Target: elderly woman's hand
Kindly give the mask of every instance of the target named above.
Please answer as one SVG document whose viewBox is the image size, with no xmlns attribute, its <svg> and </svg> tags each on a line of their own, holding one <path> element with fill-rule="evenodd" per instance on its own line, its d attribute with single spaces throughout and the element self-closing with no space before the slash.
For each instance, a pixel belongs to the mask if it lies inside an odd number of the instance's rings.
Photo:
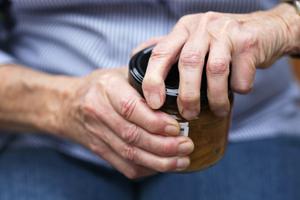
<svg viewBox="0 0 300 200">
<path fill-rule="evenodd" d="M 159 41 L 153 50 L 148 67 L 143 83 L 143 89 L 147 103 L 154 109 L 158 109 L 163 105 L 165 98 L 165 89 L 164 80 L 172 64 L 179 59 L 180 84 L 179 89 L 179 96 L 177 100 L 180 112 L 185 119 L 192 119 L 196 117 L 200 111 L 200 90 L 201 76 L 203 69 L 206 55 L 209 54 L 206 71 L 208 84 L 208 96 L 210 108 L 217 116 L 227 116 L 230 107 L 228 97 L 228 78 L 231 64 L 231 77 L 230 86 L 233 91 L 240 93 L 247 93 L 251 90 L 254 80 L 256 68 L 269 66 L 273 62 L 279 57 L 288 52 L 292 51 L 291 47 L 296 40 L 298 31 L 289 26 L 291 16 L 286 14 L 288 12 L 295 14 L 295 10 L 287 4 L 283 4 L 272 10 L 257 12 L 249 14 L 228 14 L 212 12 L 188 15 L 181 18 L 176 25 L 170 34 Z"/>
<path fill-rule="evenodd" d="M 179 126 L 176 120 L 161 111 L 154 111 L 150 109 L 143 99 L 134 88 L 129 85 L 127 78 L 127 68 L 119 68 L 109 70 L 98 70 L 87 76 L 80 78 L 76 78 L 71 82 L 65 82 L 65 85 L 70 85 L 69 93 L 66 93 L 64 99 L 60 105 L 59 113 L 57 113 L 59 134 L 78 142 L 90 149 L 109 163 L 129 178 L 138 178 L 152 174 L 156 172 L 180 171 L 188 167 L 190 162 L 188 156 L 193 150 L 193 144 L 190 138 L 179 136 Z"/>
</svg>

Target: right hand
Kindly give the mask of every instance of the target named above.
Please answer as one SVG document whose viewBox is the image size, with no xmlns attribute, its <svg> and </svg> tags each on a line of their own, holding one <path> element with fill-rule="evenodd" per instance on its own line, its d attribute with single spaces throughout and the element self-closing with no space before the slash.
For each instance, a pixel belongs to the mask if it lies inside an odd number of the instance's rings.
<svg viewBox="0 0 300 200">
<path fill-rule="evenodd" d="M 160 111 L 155 111 L 149 108 L 142 97 L 138 93 L 127 81 L 127 68 L 120 68 L 109 70 L 98 70 L 87 76 L 82 78 L 74 78 L 75 81 L 71 84 L 72 95 L 67 95 L 58 114 L 59 122 L 59 132 L 64 136 L 78 142 L 91 150 L 109 163 L 122 173 L 129 178 L 137 178 L 151 175 L 157 172 L 180 171 L 188 167 L 190 161 L 188 156 L 193 150 L 193 143 L 189 138 L 182 136 L 178 136 L 179 132 L 179 126 L 178 122 L 168 115 Z"/>
</svg>

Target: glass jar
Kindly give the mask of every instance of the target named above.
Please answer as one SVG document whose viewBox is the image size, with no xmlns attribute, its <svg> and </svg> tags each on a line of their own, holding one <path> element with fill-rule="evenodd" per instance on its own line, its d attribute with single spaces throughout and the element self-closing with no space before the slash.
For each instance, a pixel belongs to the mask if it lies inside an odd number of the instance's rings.
<svg viewBox="0 0 300 200">
<path fill-rule="evenodd" d="M 231 119 L 231 113 L 233 102 L 233 93 L 229 88 L 229 98 L 231 106 L 229 117 L 218 117 L 213 114 L 209 107 L 207 96 L 207 82 L 205 68 L 205 66 L 203 71 L 201 87 L 201 111 L 197 119 L 188 121 L 183 118 L 179 113 L 176 100 L 178 95 L 179 80 L 178 63 L 175 63 L 172 67 L 165 81 L 166 91 L 166 99 L 164 104 L 160 110 L 171 115 L 173 117 L 179 122 L 181 129 L 180 134 L 191 138 L 195 146 L 194 151 L 190 154 L 191 164 L 184 172 L 190 172 L 204 169 L 213 165 L 223 157 L 227 145 L 228 135 Z M 139 52 L 131 58 L 129 66 L 129 82 L 143 97 L 142 83 L 153 47 L 149 47 Z"/>
</svg>

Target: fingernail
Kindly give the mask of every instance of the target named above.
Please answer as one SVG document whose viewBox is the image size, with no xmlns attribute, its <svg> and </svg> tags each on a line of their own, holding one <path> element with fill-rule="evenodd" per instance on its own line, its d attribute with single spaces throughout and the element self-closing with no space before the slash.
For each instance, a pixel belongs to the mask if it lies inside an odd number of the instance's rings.
<svg viewBox="0 0 300 200">
<path fill-rule="evenodd" d="M 149 101 L 150 101 L 149 103 L 152 108 L 156 109 L 160 108 L 161 104 L 160 96 L 156 93 L 151 93 L 149 96 Z"/>
<path fill-rule="evenodd" d="M 172 136 L 176 136 L 179 135 L 180 130 L 178 124 L 177 126 L 172 124 L 170 124 L 166 126 L 165 129 L 165 133 Z"/>
<path fill-rule="evenodd" d="M 183 110 L 182 114 L 185 119 L 190 120 L 197 119 L 198 115 L 198 112 L 194 110 Z"/>
<path fill-rule="evenodd" d="M 228 116 L 229 112 L 226 110 L 218 110 L 215 112 L 218 117 L 224 117 Z"/>
<path fill-rule="evenodd" d="M 186 157 L 182 158 L 179 158 L 177 161 L 177 167 L 176 165 L 177 169 L 175 170 L 180 171 L 186 169 L 190 164 L 190 159 Z"/>
<path fill-rule="evenodd" d="M 178 154 L 182 156 L 185 155 L 192 153 L 192 152 L 194 148 L 194 147 L 193 143 L 189 141 L 186 141 L 184 142 L 180 144 L 179 143 L 178 150 Z"/>
</svg>

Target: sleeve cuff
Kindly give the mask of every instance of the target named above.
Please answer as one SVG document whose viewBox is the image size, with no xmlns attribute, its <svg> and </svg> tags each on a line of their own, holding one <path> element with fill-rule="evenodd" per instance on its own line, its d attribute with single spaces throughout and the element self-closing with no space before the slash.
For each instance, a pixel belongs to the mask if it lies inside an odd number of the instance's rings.
<svg viewBox="0 0 300 200">
<path fill-rule="evenodd" d="M 0 51 L 0 65 L 5 64 L 14 64 L 18 62 L 12 57 L 12 56 L 1 50 Z"/>
</svg>

